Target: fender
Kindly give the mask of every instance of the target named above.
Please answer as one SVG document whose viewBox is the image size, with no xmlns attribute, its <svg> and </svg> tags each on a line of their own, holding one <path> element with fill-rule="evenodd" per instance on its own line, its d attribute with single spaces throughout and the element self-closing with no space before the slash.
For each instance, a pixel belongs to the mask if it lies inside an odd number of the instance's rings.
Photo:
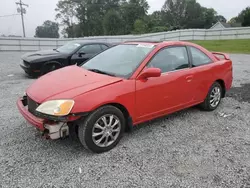
<svg viewBox="0 0 250 188">
<path fill-rule="evenodd" d="M 99 88 L 90 92 L 84 93 L 73 98 L 75 101 L 75 105 L 72 110 L 72 113 L 79 113 L 90 112 L 97 109 L 102 106 L 109 104 L 116 104 L 124 107 L 133 120 L 135 119 L 135 81 L 133 80 L 125 80 L 112 84 L 108 86 Z"/>
</svg>

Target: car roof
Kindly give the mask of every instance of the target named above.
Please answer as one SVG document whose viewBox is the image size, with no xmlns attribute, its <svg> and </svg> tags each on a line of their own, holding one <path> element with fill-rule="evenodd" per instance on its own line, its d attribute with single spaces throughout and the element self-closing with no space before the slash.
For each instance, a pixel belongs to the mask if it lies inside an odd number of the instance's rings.
<svg viewBox="0 0 250 188">
<path fill-rule="evenodd" d="M 140 44 L 153 45 L 160 46 L 177 45 L 186 45 L 197 46 L 196 44 L 186 41 L 164 41 L 146 40 L 137 40 L 121 42 L 107 42 L 103 41 L 89 40 L 72 40 L 79 43 L 83 45 L 84 44 L 106 44 L 110 46 L 113 46 L 121 44 Z"/>
<path fill-rule="evenodd" d="M 144 44 L 149 45 L 162 46 L 177 45 L 184 45 L 197 46 L 199 46 L 195 44 L 187 41 L 154 41 L 150 40 L 142 41 L 138 41 L 134 40 L 136 41 L 126 41 L 122 43 L 125 44 Z"/>
<path fill-rule="evenodd" d="M 123 43 L 127 43 L 142 44 L 158 44 L 163 42 L 164 41 L 160 41 L 146 40 L 135 40 L 131 41 L 126 41 Z"/>
<path fill-rule="evenodd" d="M 74 42 L 72 41 L 82 44 L 101 44 L 99 43 L 103 44 L 107 44 L 111 45 L 112 43 L 105 42 L 103 41 L 89 40 L 73 40 L 69 42 Z"/>
<path fill-rule="evenodd" d="M 181 46 L 189 46 L 197 48 L 207 55 L 212 59 L 214 59 L 214 55 L 211 54 L 209 50 L 200 45 L 190 42 L 186 41 L 185 41 L 127 41 L 122 44 L 138 44 L 151 45 L 155 45 L 155 47 L 159 49 L 162 48 L 175 45 L 176 46 L 180 45 Z"/>
</svg>

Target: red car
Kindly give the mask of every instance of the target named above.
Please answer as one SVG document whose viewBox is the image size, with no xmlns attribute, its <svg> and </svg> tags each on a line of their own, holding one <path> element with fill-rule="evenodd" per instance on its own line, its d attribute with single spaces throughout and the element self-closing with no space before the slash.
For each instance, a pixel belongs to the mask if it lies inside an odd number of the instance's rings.
<svg viewBox="0 0 250 188">
<path fill-rule="evenodd" d="M 85 148 L 97 153 L 105 152 L 110 150 L 116 146 L 120 140 L 126 128 L 130 128 L 140 123 L 162 116 L 196 105 L 200 105 L 204 110 L 211 111 L 217 108 L 225 94 L 230 88 L 232 84 L 232 62 L 226 54 L 210 52 L 202 47 L 192 43 L 178 41 L 180 42 L 127 42 L 111 48 L 99 54 L 80 67 L 74 65 L 57 70 L 39 78 L 26 90 L 26 95 L 18 100 L 17 104 L 20 112 L 29 123 L 41 131 L 47 138 L 54 139 L 62 138 L 75 133 Z"/>
</svg>

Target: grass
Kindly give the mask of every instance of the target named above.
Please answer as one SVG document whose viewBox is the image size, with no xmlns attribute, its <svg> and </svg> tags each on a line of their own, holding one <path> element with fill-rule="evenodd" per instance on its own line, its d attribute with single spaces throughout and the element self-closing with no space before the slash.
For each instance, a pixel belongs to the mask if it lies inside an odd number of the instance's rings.
<svg viewBox="0 0 250 188">
<path fill-rule="evenodd" d="M 235 53 L 250 54 L 250 39 L 239 39 L 235 40 L 216 40 L 196 41 L 189 41 L 195 43 L 202 46 L 207 49 L 211 51 L 222 52 L 231 53 Z"/>
</svg>

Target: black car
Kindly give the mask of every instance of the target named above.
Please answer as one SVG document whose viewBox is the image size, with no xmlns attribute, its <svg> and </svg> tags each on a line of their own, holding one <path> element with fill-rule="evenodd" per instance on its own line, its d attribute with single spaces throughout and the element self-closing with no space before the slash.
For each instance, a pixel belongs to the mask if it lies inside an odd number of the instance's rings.
<svg viewBox="0 0 250 188">
<path fill-rule="evenodd" d="M 38 52 L 28 53 L 22 56 L 22 60 L 20 66 L 29 76 L 34 77 L 40 76 L 52 71 L 66 66 L 73 65 L 77 64 L 78 65 L 82 64 L 97 54 L 115 45 L 113 44 L 102 42 L 92 42 L 80 41 L 74 40 L 56 49 L 52 50 L 36 51 Z"/>
</svg>

